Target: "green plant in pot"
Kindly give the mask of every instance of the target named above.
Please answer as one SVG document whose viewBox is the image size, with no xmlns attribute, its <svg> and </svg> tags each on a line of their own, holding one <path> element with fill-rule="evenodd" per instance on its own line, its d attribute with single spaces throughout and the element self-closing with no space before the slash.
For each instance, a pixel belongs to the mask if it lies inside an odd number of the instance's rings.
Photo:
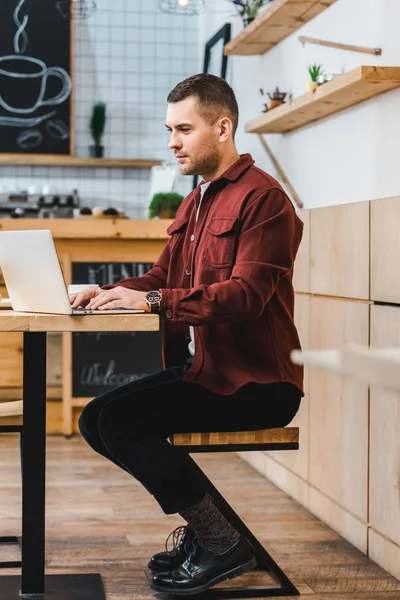
<svg viewBox="0 0 400 600">
<path fill-rule="evenodd" d="M 90 155 L 92 157 L 103 157 L 104 153 L 104 147 L 101 142 L 104 133 L 106 118 L 106 107 L 105 103 L 99 102 L 94 105 L 92 110 L 92 114 L 90 122 L 90 129 L 94 144 L 89 147 Z"/>
<path fill-rule="evenodd" d="M 245 27 L 251 23 L 259 13 L 259 10 L 274 0 L 228 0 L 233 4 L 234 4 L 240 15 L 242 17 L 243 23 Z"/>
<path fill-rule="evenodd" d="M 307 91 L 314 91 L 318 86 L 318 77 L 320 77 L 323 73 L 322 65 L 320 64 L 313 64 L 308 66 L 308 70 L 310 77 L 311 81 L 307 82 Z"/>
<path fill-rule="evenodd" d="M 183 196 L 177 193 L 173 192 L 167 192 L 165 193 L 158 193 L 154 195 L 150 203 L 148 213 L 149 218 L 175 218 L 176 212 L 181 203 L 183 199 Z"/>
</svg>

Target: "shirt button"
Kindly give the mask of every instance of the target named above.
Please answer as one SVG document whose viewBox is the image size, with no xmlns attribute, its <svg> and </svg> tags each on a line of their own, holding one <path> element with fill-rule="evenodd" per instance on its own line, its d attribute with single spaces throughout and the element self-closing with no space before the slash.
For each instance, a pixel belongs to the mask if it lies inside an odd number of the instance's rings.
<svg viewBox="0 0 400 600">
<path fill-rule="evenodd" d="M 190 238 L 190 241 L 193 242 L 195 238 L 195 236 L 193 233 Z"/>
<path fill-rule="evenodd" d="M 186 333 L 185 334 L 185 338 L 188 340 L 192 339 L 191 338 L 190 333 L 188 332 Z"/>
<path fill-rule="evenodd" d="M 173 315 L 172 312 L 172 310 L 168 309 L 167 309 L 165 313 L 165 315 L 167 319 L 171 319 Z"/>
<path fill-rule="evenodd" d="M 191 268 L 189 267 L 188 266 L 185 270 L 185 274 L 188 276 L 192 275 L 191 274 Z"/>
</svg>

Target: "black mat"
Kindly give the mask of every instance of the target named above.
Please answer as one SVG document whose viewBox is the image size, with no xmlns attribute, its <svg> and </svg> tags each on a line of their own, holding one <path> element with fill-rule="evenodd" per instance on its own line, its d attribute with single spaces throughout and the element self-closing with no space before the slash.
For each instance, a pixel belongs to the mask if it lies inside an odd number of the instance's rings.
<svg viewBox="0 0 400 600">
<path fill-rule="evenodd" d="M 26 598 L 32 600 L 43 598 L 46 600 L 105 600 L 104 588 L 100 574 L 67 574 L 63 575 L 46 575 L 45 580 L 45 596 L 20 595 L 20 588 L 21 580 L 20 576 L 4 576 L 0 575 L 0 600 L 21 600 L 21 598 Z"/>
</svg>

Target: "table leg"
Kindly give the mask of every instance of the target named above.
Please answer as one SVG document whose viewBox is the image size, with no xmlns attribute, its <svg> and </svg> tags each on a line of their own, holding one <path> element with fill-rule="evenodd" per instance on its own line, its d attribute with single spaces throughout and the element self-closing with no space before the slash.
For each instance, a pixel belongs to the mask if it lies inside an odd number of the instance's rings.
<svg viewBox="0 0 400 600">
<path fill-rule="evenodd" d="M 45 590 L 45 497 L 46 475 L 46 332 L 24 332 L 23 386 L 23 425 L 21 458 L 22 464 L 22 554 L 21 597 L 44 596 Z"/>
</svg>

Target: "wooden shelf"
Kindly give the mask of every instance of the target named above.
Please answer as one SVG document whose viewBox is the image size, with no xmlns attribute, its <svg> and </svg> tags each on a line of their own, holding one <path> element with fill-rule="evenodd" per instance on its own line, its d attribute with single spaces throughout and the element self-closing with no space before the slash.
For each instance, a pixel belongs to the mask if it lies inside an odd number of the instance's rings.
<svg viewBox="0 0 400 600">
<path fill-rule="evenodd" d="M 386 67 L 360 66 L 349 72 L 344 74 L 329 82 L 322 84 L 313 92 L 309 92 L 291 101 L 262 114 L 253 120 L 245 124 L 245 131 L 249 133 L 286 133 L 350 107 L 382 93 L 400 86 L 400 67 Z"/>
<path fill-rule="evenodd" d="M 149 167 L 160 165 L 163 161 L 150 159 L 141 160 L 129 159 L 90 158 L 84 158 L 72 156 L 40 155 L 8 154 L 0 154 L 0 166 L 52 166 L 75 167 L 118 168 L 151 168 Z"/>
<path fill-rule="evenodd" d="M 299 28 L 322 12 L 338 0 L 274 0 L 265 11 L 258 16 L 252 23 L 241 31 L 239 35 L 225 45 L 224 51 L 225 55 L 258 55 L 263 54 Z"/>
</svg>

